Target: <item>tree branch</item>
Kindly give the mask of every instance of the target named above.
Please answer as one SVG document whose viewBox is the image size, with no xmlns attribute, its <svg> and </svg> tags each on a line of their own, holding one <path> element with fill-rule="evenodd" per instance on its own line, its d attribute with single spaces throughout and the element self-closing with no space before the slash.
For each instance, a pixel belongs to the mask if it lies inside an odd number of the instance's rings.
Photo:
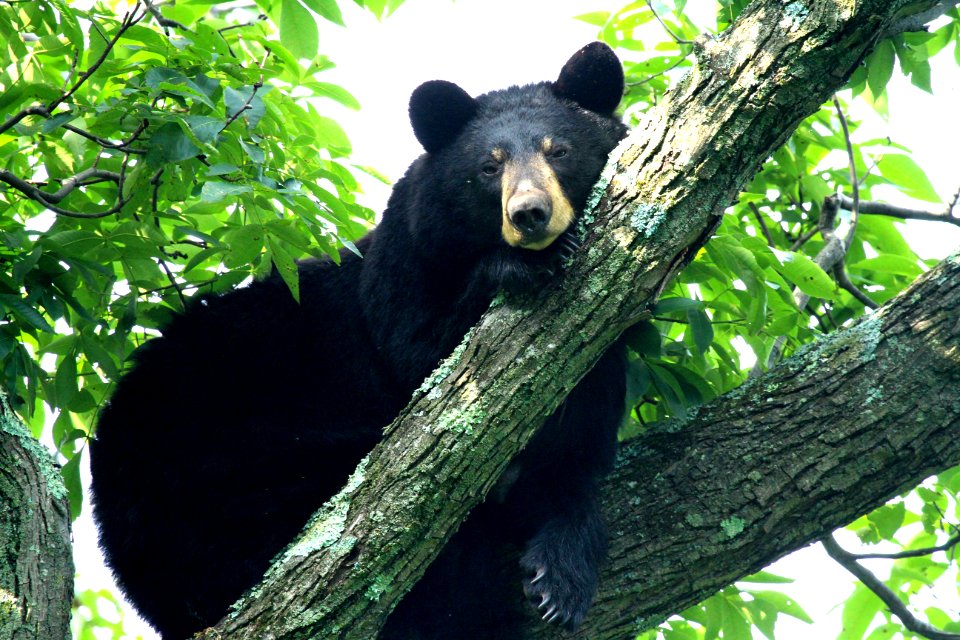
<svg viewBox="0 0 960 640">
<path fill-rule="evenodd" d="M 857 558 L 842 548 L 830 534 L 820 540 L 828 554 L 842 566 L 855 576 L 869 589 L 886 604 L 889 610 L 900 619 L 906 629 L 931 640 L 960 640 L 960 635 L 940 630 L 914 616 L 900 598 L 870 571 L 857 562 Z"/>
<path fill-rule="evenodd" d="M 55 640 L 67 640 L 70 636 L 70 608 L 73 592 L 73 566 L 70 535 L 70 510 L 59 471 L 49 455 L 11 411 L 4 392 L 0 389 L 0 531 L 4 532 L 0 539 L 0 636 L 7 638 L 39 638 Z"/>
<path fill-rule="evenodd" d="M 901 207 L 885 203 L 873 201 L 864 201 L 860 203 L 859 211 L 864 214 L 881 215 L 903 219 L 911 219 L 946 222 L 960 227 L 960 216 L 954 216 L 952 211 L 956 204 L 956 197 L 953 202 L 942 211 L 936 212 Z M 853 202 L 849 197 L 843 194 L 838 194 L 839 205 L 848 211 L 852 208 Z"/>
<path fill-rule="evenodd" d="M 601 577 L 600 591 L 577 639 L 619 640 L 657 625 L 663 619 L 706 598 L 719 589 L 820 538 L 913 487 L 928 476 L 960 463 L 960 405 L 954 402 L 960 366 L 960 253 L 941 263 L 875 313 L 808 346 L 773 369 L 695 411 L 688 419 L 653 426 L 650 433 L 624 444 L 614 472 L 603 485 L 604 514 L 612 534 L 610 560 Z M 564 637 L 530 620 L 525 637 L 539 639 Z"/>
</svg>

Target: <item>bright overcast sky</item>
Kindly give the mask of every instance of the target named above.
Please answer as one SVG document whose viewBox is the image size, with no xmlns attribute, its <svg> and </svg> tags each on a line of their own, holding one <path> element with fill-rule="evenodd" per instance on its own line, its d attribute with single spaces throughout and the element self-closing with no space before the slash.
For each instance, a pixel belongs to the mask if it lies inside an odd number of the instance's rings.
<svg viewBox="0 0 960 640">
<path fill-rule="evenodd" d="M 443 78 L 457 83 L 473 95 L 508 85 L 554 79 L 568 56 L 595 37 L 595 28 L 569 18 L 580 13 L 620 8 L 626 0 L 429 0 L 408 0 L 394 15 L 380 23 L 347 0 L 340 1 L 348 29 L 321 22 L 320 49 L 339 65 L 321 78 L 342 85 L 356 96 L 364 108 L 358 112 L 335 108 L 329 113 L 344 126 L 354 145 L 354 163 L 373 166 L 395 181 L 420 152 L 407 121 L 407 100 L 412 90 L 423 81 Z M 858 134 L 859 139 L 887 136 L 911 148 L 943 199 L 947 201 L 960 185 L 955 156 L 960 145 L 955 108 L 960 102 L 960 72 L 951 60 L 934 67 L 932 97 L 912 87 L 897 74 L 890 85 L 890 123 L 885 123 L 865 109 L 855 108 L 854 117 L 871 118 L 869 130 Z M 778 627 L 777 640 L 835 639 L 840 630 L 839 609 L 830 613 L 829 609 L 849 596 L 853 580 L 818 548 L 796 552 L 770 570 L 798 580 L 787 589 L 817 622 L 813 627 L 784 617 Z M 100 564 L 88 504 L 74 531 L 79 587 L 98 589 L 108 586 L 110 580 Z M 960 229 L 941 223 L 912 223 L 909 238 L 923 257 L 941 257 L 960 246 Z M 382 208 L 389 190 L 369 183 L 365 204 L 377 210 Z M 127 613 L 128 630 L 151 640 L 157 636 Z M 695 10 L 712 11 L 713 2 L 690 0 L 687 11 L 699 25 Z"/>
</svg>

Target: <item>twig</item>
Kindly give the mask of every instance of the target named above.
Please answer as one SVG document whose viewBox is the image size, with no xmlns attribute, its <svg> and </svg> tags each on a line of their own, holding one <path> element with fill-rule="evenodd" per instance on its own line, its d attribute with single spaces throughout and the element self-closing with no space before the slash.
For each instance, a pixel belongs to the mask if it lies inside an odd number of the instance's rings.
<svg viewBox="0 0 960 640">
<path fill-rule="evenodd" d="M 138 127 L 128 140 L 117 142 L 113 142 L 104 138 L 99 137 L 73 125 L 67 124 L 60 125 L 64 128 L 78 135 L 94 142 L 107 149 L 118 150 L 127 153 L 138 155 L 146 154 L 145 150 L 130 148 L 129 145 L 137 139 L 142 132 L 146 129 L 148 123 L 145 119 Z"/>
<path fill-rule="evenodd" d="M 859 185 L 857 177 L 854 154 L 848 126 L 844 113 L 837 97 L 833 95 L 833 103 L 836 109 L 843 132 L 845 142 L 849 161 L 850 179 L 853 196 L 852 205 L 849 209 L 851 213 L 849 229 L 843 239 L 845 251 L 849 251 L 852 244 L 859 217 Z"/>
<path fill-rule="evenodd" d="M 668 72 L 676 68 L 686 61 L 688 56 L 680 56 L 677 61 L 661 71 L 650 75 L 640 81 L 630 82 L 626 83 L 627 87 L 633 87 L 640 86 L 649 82 L 656 78 L 664 75 Z"/>
<path fill-rule="evenodd" d="M 848 275 L 842 262 L 834 268 L 834 275 L 838 285 L 852 295 L 859 301 L 866 306 L 872 309 L 877 309 L 880 305 L 871 299 L 866 293 L 862 291 L 853 284 Z"/>
<path fill-rule="evenodd" d="M 855 576 L 869 589 L 884 602 L 892 614 L 896 615 L 907 630 L 931 640 L 960 640 L 960 634 L 946 632 L 936 628 L 924 621 L 917 619 L 909 610 L 903 601 L 870 571 L 865 568 L 857 562 L 857 557 L 843 549 L 836 541 L 831 534 L 820 540 L 829 556 Z"/>
<path fill-rule="evenodd" d="M 30 183 L 21 179 L 7 170 L 0 170 L 0 182 L 5 182 L 30 198 L 46 205 L 52 203 L 59 203 L 76 188 L 83 185 L 107 181 L 119 183 L 122 177 L 117 173 L 93 168 L 89 168 L 63 180 L 61 188 L 53 193 L 47 193 Z"/>
<path fill-rule="evenodd" d="M 849 555 L 858 560 L 867 559 L 901 559 L 925 556 L 942 551 L 948 551 L 960 543 L 960 535 L 956 535 L 943 544 L 938 546 L 887 554 L 882 553 L 854 554 L 850 553 Z"/>
<path fill-rule="evenodd" d="M 242 113 L 251 108 L 251 103 L 259 88 L 263 87 L 264 79 L 262 72 L 259 79 L 252 86 L 252 90 L 250 95 L 236 112 L 229 118 L 221 129 L 221 132 L 227 129 Z M 271 52 L 269 48 L 265 48 L 265 52 L 263 60 L 257 66 L 262 70 Z"/>
<path fill-rule="evenodd" d="M 914 219 L 928 221 L 938 221 L 960 226 L 960 216 L 953 216 L 952 212 L 960 195 L 959 190 L 949 205 L 943 211 L 939 212 L 907 208 L 874 201 L 860 201 L 860 212 L 864 214 L 881 215 L 903 219 Z M 848 209 L 853 206 L 853 201 L 841 193 L 838 197 L 841 208 Z"/>
<path fill-rule="evenodd" d="M 943 15 L 957 4 L 954 0 L 941 0 L 940 2 L 927 10 L 904 18 L 890 25 L 880 36 L 881 39 L 885 38 L 905 32 L 925 31 L 928 23 Z"/>
<path fill-rule="evenodd" d="M 760 229 L 767 242 L 769 247 L 775 247 L 775 243 L 759 209 L 754 202 L 748 202 L 748 206 L 753 213 L 758 223 Z"/>
<path fill-rule="evenodd" d="M 676 35 L 659 15 L 653 7 L 651 0 L 646 0 L 646 3 L 651 12 L 668 34 L 674 39 L 676 43 L 690 45 L 694 44 L 694 41 L 683 39 Z"/>
<path fill-rule="evenodd" d="M 819 232 L 819 228 L 815 227 L 802 234 L 791 246 L 790 249 L 792 251 L 797 251 L 807 242 L 814 236 Z"/>
<path fill-rule="evenodd" d="M 176 21 L 163 16 L 157 7 L 153 4 L 152 0 L 140 0 L 143 2 L 147 9 L 157 22 L 159 26 L 163 27 L 165 30 L 170 27 L 189 31 L 189 28 L 182 24 Z"/>
</svg>

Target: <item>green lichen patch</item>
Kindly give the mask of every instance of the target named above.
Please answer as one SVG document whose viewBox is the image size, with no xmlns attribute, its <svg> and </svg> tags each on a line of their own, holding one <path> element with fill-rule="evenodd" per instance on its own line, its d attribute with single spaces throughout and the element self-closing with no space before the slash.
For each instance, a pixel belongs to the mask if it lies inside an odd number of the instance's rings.
<svg viewBox="0 0 960 640">
<path fill-rule="evenodd" d="M 481 403 L 476 402 L 465 408 L 455 408 L 444 411 L 439 418 L 437 424 L 438 428 L 444 431 L 451 431 L 462 434 L 471 435 L 474 433 L 474 428 L 480 425 L 485 418 L 486 413 Z"/>
<path fill-rule="evenodd" d="M 650 237 L 654 235 L 659 227 L 667 218 L 667 210 L 661 205 L 644 203 L 635 206 L 629 217 L 629 223 L 631 227 L 645 237 Z"/>
<path fill-rule="evenodd" d="M 390 577 L 382 575 L 377 575 L 365 591 L 365 597 L 372 601 L 379 601 L 380 597 L 387 591 L 393 581 Z"/>
<path fill-rule="evenodd" d="M 744 531 L 745 525 L 745 521 L 741 518 L 736 516 L 732 516 L 721 521 L 720 525 L 723 532 L 726 537 L 732 539 Z"/>
<path fill-rule="evenodd" d="M 426 393 L 431 390 L 450 375 L 450 374 L 459 363 L 474 333 L 474 328 L 471 328 L 467 333 L 459 345 L 454 349 L 453 353 L 441 362 L 437 367 L 423 382 L 416 392 L 418 394 Z"/>
<path fill-rule="evenodd" d="M 343 537 L 347 515 L 352 495 L 364 480 L 369 456 L 362 459 L 357 468 L 351 475 L 344 489 L 328 501 L 319 512 L 312 517 L 298 540 L 291 545 L 283 552 L 281 564 L 294 557 L 302 557 L 322 548 L 333 547 L 333 551 L 339 554 L 348 553 L 356 543 L 355 539 Z"/>
</svg>

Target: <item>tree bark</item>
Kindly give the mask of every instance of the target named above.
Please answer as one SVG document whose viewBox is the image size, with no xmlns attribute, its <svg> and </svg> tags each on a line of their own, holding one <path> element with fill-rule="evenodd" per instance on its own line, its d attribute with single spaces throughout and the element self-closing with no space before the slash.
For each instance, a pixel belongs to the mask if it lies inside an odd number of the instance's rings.
<svg viewBox="0 0 960 640">
<path fill-rule="evenodd" d="M 70 618 L 74 572 L 70 535 L 70 510 L 65 489 L 57 467 L 48 454 L 10 410 L 4 394 L 0 390 L 0 640 L 67 640 L 70 636 Z"/>
<path fill-rule="evenodd" d="M 528 638 L 572 637 L 599 640 L 628 638 L 826 534 L 919 484 L 925 477 L 960 463 L 960 258 L 959 253 L 939 265 L 874 314 L 807 347 L 782 364 L 703 407 L 686 420 L 670 423 L 625 445 L 604 490 L 605 515 L 612 533 L 610 560 L 602 576 L 600 592 L 582 628 L 575 636 L 558 634 L 538 621 L 530 622 Z"/>
<path fill-rule="evenodd" d="M 344 489 L 321 510 L 298 540 L 276 561 L 262 584 L 242 599 L 209 636 L 221 638 L 373 638 L 389 612 L 537 428 L 624 329 L 639 319 L 670 279 L 710 237 L 724 210 L 772 151 L 782 144 L 800 121 L 818 109 L 858 66 L 881 34 L 893 30 L 905 13 L 917 13 L 935 5 L 935 1 L 891 0 L 790 2 L 758 0 L 721 37 L 698 41 L 696 66 L 615 152 L 585 216 L 587 239 L 566 276 L 536 298 L 496 303 L 455 353 L 427 380 Z M 784 510 L 753 480 L 759 498 L 738 511 L 736 495 L 716 499 L 747 526 L 761 527 Z M 673 551 L 693 558 L 713 550 L 698 538 L 696 543 Z M 694 600 L 684 598 L 671 604 L 660 601 L 652 610 L 662 615 Z M 706 596 L 718 583 L 692 585 L 688 598 Z M 718 482 L 729 482 L 725 469 L 703 469 Z M 675 564 L 660 579 L 686 579 Z M 630 538 L 617 540 L 616 552 L 633 543 Z M 601 597 L 601 611 L 613 604 Z M 621 528 L 614 510 L 614 533 Z M 739 568 L 723 575 L 743 575 Z"/>
</svg>

